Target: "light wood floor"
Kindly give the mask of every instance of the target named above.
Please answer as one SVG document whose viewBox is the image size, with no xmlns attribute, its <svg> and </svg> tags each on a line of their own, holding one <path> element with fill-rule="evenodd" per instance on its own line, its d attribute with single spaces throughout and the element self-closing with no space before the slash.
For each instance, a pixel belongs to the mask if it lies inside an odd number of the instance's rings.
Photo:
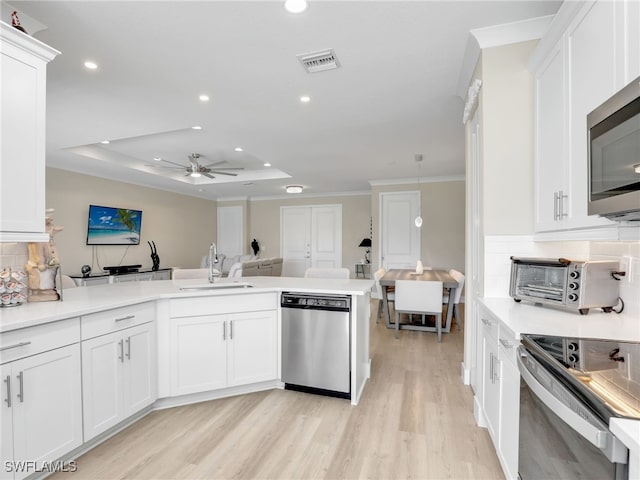
<svg viewBox="0 0 640 480">
<path fill-rule="evenodd" d="M 395 341 L 393 332 L 372 319 L 371 340 L 372 374 L 359 405 L 355 408 L 346 400 L 280 390 L 274 390 L 153 412 L 138 422 L 78 459 L 76 473 L 62 473 L 50 478 L 63 479 L 268 479 L 352 479 L 361 478 L 384 479 L 499 479 L 504 478 L 487 431 L 476 426 L 473 417 L 472 390 L 461 383 L 460 374 L 463 346 L 463 334 L 452 326 L 452 334 L 443 334 L 442 344 L 436 343 L 436 334 L 401 330 L 399 339 Z M 372 301 L 372 315 L 377 311 L 377 300 Z"/>
</svg>

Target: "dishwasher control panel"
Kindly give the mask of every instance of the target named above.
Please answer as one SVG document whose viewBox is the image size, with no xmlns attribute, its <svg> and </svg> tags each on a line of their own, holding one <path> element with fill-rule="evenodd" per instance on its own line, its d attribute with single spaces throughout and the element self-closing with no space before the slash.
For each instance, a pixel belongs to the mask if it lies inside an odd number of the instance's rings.
<svg viewBox="0 0 640 480">
<path fill-rule="evenodd" d="M 325 295 L 319 295 L 285 292 L 281 296 L 281 306 L 284 308 L 300 308 L 326 310 L 339 311 L 350 311 L 351 296 Z"/>
</svg>

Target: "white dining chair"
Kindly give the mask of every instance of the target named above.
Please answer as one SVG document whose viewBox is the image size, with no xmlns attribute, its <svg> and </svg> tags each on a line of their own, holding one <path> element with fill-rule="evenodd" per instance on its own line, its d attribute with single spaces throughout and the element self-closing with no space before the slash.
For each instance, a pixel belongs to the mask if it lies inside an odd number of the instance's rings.
<svg viewBox="0 0 640 480">
<path fill-rule="evenodd" d="M 70 276 L 63 274 L 61 276 L 62 289 L 70 288 L 74 288 L 78 286 L 77 285 L 73 279 Z"/>
<path fill-rule="evenodd" d="M 458 305 L 460 301 L 462 291 L 464 286 L 465 280 L 465 275 L 462 273 L 454 269 L 450 269 L 449 273 L 457 282 L 457 286 L 453 298 L 454 302 L 453 307 L 453 316 L 455 320 L 458 330 L 462 329 L 461 328 L 461 319 Z M 448 292 L 443 294 L 442 303 L 448 305 L 450 292 Z M 447 329 L 449 329 L 451 325 L 447 325 Z"/>
<path fill-rule="evenodd" d="M 437 318 L 435 320 L 438 342 L 441 342 L 442 326 L 442 313 L 443 283 L 439 281 L 405 280 L 396 280 L 395 285 L 395 338 L 398 338 L 400 319 L 400 313 L 427 315 L 433 315 Z"/>
<path fill-rule="evenodd" d="M 349 269 L 345 268 L 315 268 L 314 267 L 306 269 L 304 276 L 306 278 L 331 278 L 336 279 L 343 278 L 347 279 L 350 277 L 350 273 Z"/>
<path fill-rule="evenodd" d="M 374 272 L 374 278 L 377 296 L 379 299 L 378 310 L 376 318 L 376 323 L 379 323 L 379 320 L 384 311 L 383 292 L 383 288 L 380 283 L 380 279 L 386 274 L 386 270 L 384 268 L 380 268 Z M 393 288 L 387 288 L 387 302 L 395 302 L 395 294 Z"/>
</svg>

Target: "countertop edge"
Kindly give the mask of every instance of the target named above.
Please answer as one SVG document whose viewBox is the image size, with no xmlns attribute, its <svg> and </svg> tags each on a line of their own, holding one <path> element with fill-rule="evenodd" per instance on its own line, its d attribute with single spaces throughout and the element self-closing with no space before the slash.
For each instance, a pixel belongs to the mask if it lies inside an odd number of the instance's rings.
<svg viewBox="0 0 640 480">
<path fill-rule="evenodd" d="M 166 299 L 255 294 L 260 293 L 279 293 L 283 291 L 294 291 L 304 293 L 315 293 L 362 296 L 371 291 L 375 282 L 368 280 L 350 280 L 343 283 L 342 287 L 336 285 L 336 280 L 324 280 L 287 277 L 279 277 L 275 280 L 269 280 L 277 277 L 246 277 L 234 280 L 252 284 L 252 288 L 244 288 L 197 291 L 193 290 L 181 291 L 180 288 L 206 283 L 202 279 L 192 280 L 164 280 L 126 284 L 99 285 L 69 289 L 63 293 L 63 301 L 30 303 L 5 310 L 0 309 L 0 334 L 53 322 L 142 303 Z M 224 279 L 218 283 L 234 283 L 234 281 Z M 327 281 L 331 283 L 328 288 L 321 285 Z M 303 287 L 301 284 L 311 283 Z M 277 285 L 267 285 L 274 282 Z"/>
</svg>

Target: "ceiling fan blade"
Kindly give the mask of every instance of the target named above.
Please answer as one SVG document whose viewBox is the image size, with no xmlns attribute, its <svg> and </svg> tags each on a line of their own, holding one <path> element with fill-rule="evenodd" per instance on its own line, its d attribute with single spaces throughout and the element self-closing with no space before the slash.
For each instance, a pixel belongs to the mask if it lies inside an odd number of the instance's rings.
<svg viewBox="0 0 640 480">
<path fill-rule="evenodd" d="M 216 177 L 214 176 L 209 173 L 203 173 L 204 176 L 208 178 L 213 179 Z"/>
<path fill-rule="evenodd" d="M 230 170 L 244 170 L 244 167 L 231 167 L 213 168 L 205 167 L 203 168 L 207 168 L 211 170 L 221 171 Z"/>
<path fill-rule="evenodd" d="M 226 172 L 215 170 L 211 170 L 211 174 L 212 173 L 223 175 L 232 176 L 236 176 L 239 174 Z"/>
<path fill-rule="evenodd" d="M 209 164 L 203 166 L 206 168 L 208 168 L 213 166 L 222 164 L 227 162 L 226 160 L 222 160 Z"/>
<path fill-rule="evenodd" d="M 174 165 L 178 167 L 184 168 L 188 168 L 185 165 L 170 161 L 169 160 L 161 159 L 160 161 L 168 163 Z"/>
</svg>

